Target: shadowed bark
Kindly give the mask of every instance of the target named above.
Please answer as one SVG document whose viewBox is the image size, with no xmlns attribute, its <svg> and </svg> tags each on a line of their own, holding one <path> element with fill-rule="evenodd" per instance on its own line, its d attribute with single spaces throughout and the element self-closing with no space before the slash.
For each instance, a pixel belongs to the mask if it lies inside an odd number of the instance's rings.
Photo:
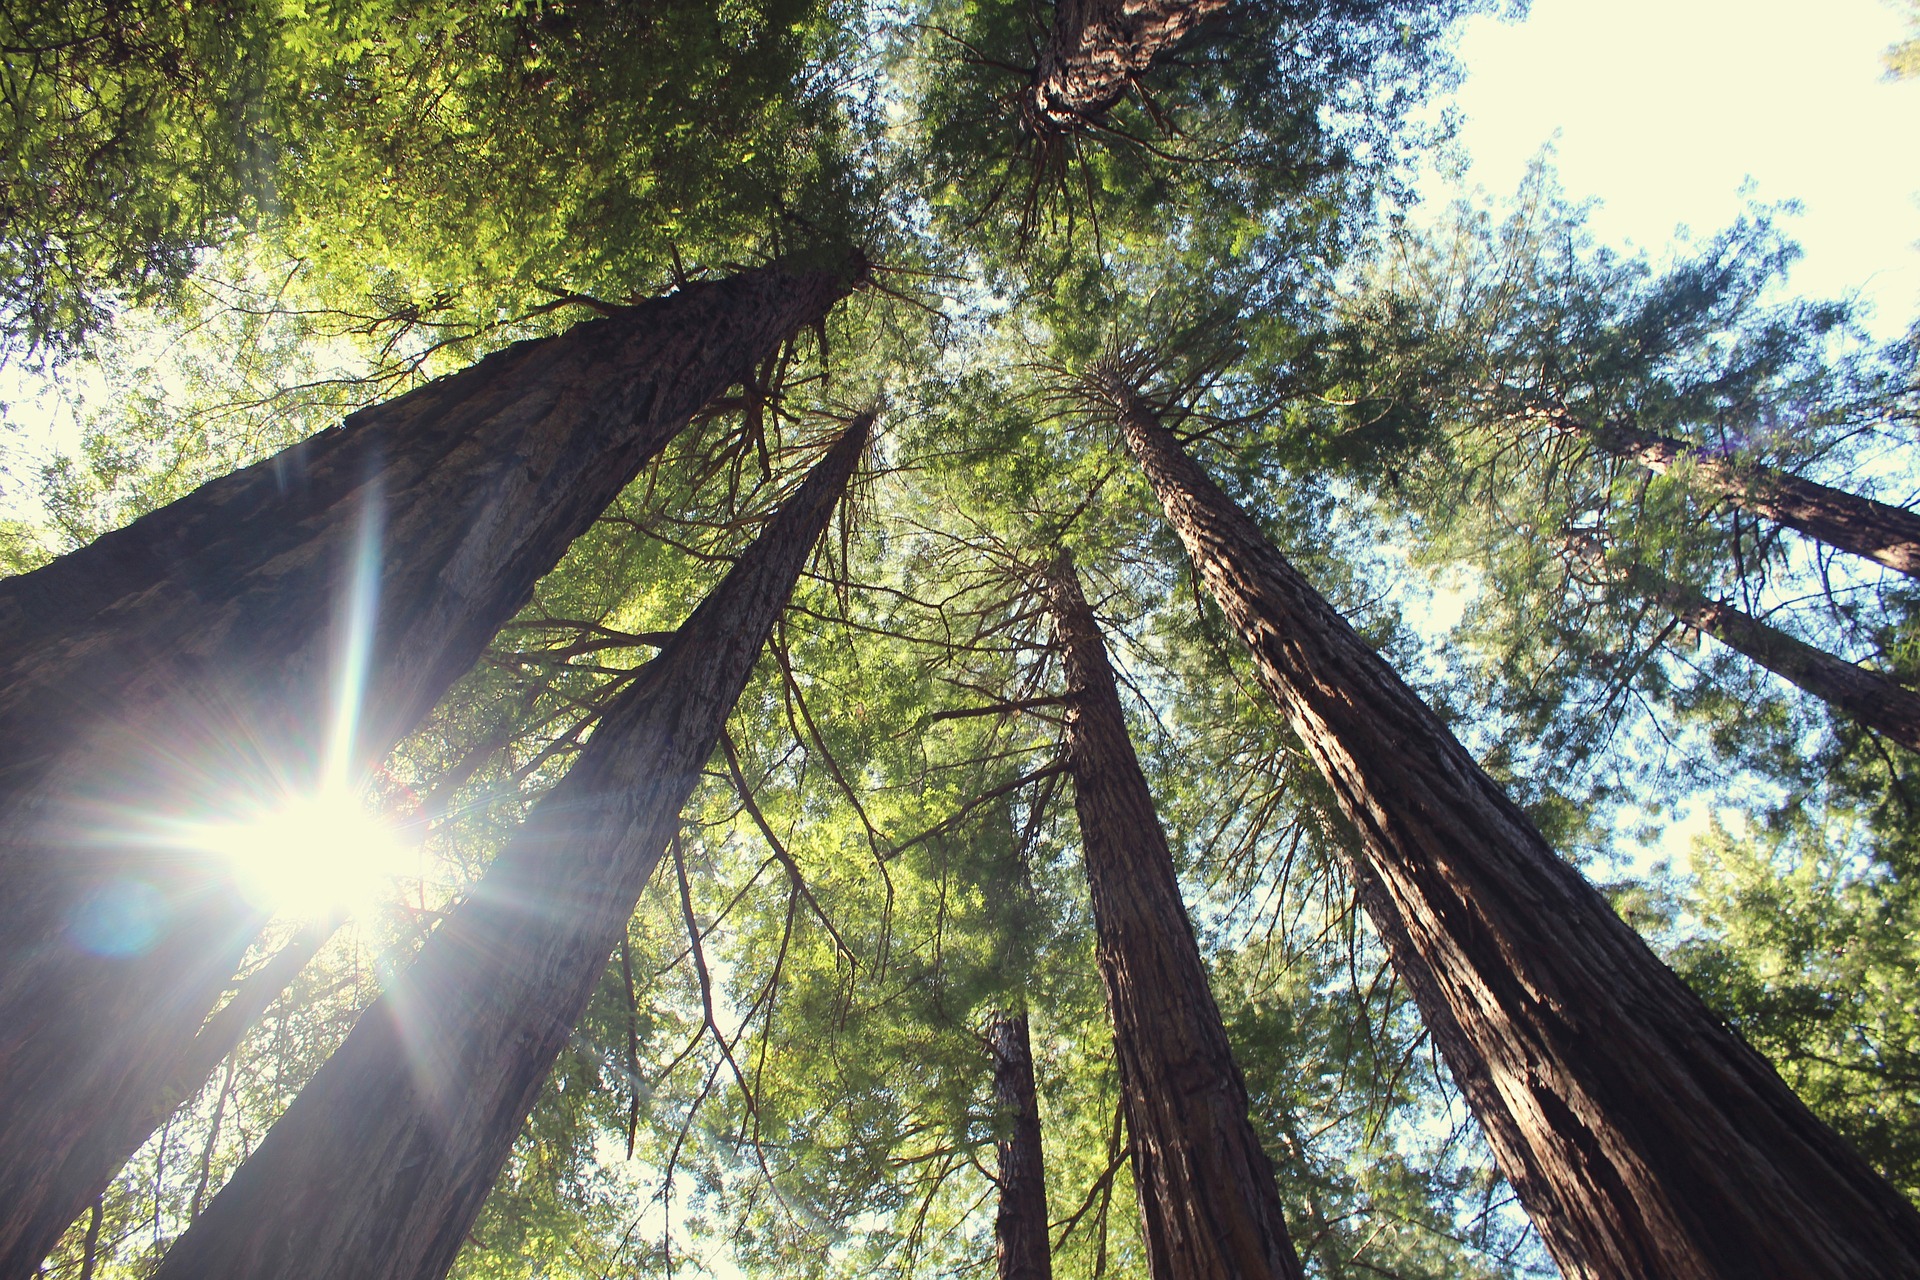
<svg viewBox="0 0 1920 1280">
<path fill-rule="evenodd" d="M 542 1085 L 616 947 L 766 639 L 858 461 L 872 421 L 864 416 L 846 431 L 722 582 L 608 709 L 573 768 L 538 804 L 470 896 L 429 940 L 413 965 L 377 1000 L 260 1146 L 164 1258 L 156 1277 L 200 1280 L 433 1280 L 447 1273 Z"/>
<path fill-rule="evenodd" d="M 1920 514 L 1804 479 L 1759 463 L 1732 460 L 1689 447 L 1681 441 L 1615 424 L 1583 431 L 1606 451 L 1664 475 L 1679 469 L 1693 487 L 1850 554 L 1877 562 L 1912 577 L 1920 577 Z M 1562 429 L 1583 430 L 1569 415 L 1553 415 Z"/>
<path fill-rule="evenodd" d="M 1484 1129 L 1502 1167 L 1565 1275 L 1613 1280 L 1747 1280 L 1920 1275 L 1920 1214 L 1804 1106 L 1766 1062 L 1719 1022 L 1543 838 L 1426 707 L 1184 453 L 1120 374 L 1105 369 L 1095 379 L 1204 581 L 1253 653 L 1260 678 L 1327 779 L 1360 838 L 1352 869 L 1357 891 Z"/>
<path fill-rule="evenodd" d="M 1143 74 L 1204 22 L 1226 11 L 1228 0 L 1057 0 L 1049 34 L 1020 107 L 1021 128 L 1036 138 L 1055 139 L 1099 125 Z"/>
<path fill-rule="evenodd" d="M 1272 1167 L 1248 1118 L 1249 1096 L 1232 1053 L 1180 895 L 1172 856 L 1131 743 L 1104 644 L 1068 557 L 1063 553 L 1043 583 L 1072 701 L 1067 720 L 1067 747 L 1095 920 L 1097 956 L 1112 1021 L 1122 1098 L 1153 1280 L 1297 1280 L 1303 1273 L 1285 1226 Z"/>
<path fill-rule="evenodd" d="M 1806 643 L 1730 605 L 1715 602 L 1690 589 L 1642 570 L 1634 575 L 1633 585 L 1672 611 L 1682 622 L 1711 636 L 1864 725 L 1912 750 L 1920 751 L 1920 695 L 1883 674 L 1844 660 Z"/>
<path fill-rule="evenodd" d="M 151 1110 L 262 921 L 211 856 L 183 845 L 162 824 L 316 783 L 336 716 L 335 672 L 356 650 L 363 666 L 352 739 L 336 747 L 352 771 L 379 760 L 445 692 L 605 505 L 701 409 L 849 292 L 848 273 L 763 269 L 686 288 L 550 339 L 520 343 L 222 479 L 30 574 L 0 582 L 0 951 L 0 1253 L 0 1280 L 27 1275 L 111 1176 L 118 1135 Z"/>
<path fill-rule="evenodd" d="M 998 1199 L 995 1226 L 998 1280 L 1050 1280 L 1052 1272 L 1042 1142 L 1027 1014 L 998 1013 L 988 1028 L 987 1037 L 994 1067 L 994 1097 L 999 1116 L 1009 1132 L 997 1141 L 998 1171 Z"/>
</svg>

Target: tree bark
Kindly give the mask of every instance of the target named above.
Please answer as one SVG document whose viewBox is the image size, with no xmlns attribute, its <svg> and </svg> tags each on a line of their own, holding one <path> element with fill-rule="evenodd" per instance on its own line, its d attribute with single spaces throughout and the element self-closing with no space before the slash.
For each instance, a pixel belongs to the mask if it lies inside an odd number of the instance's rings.
<svg viewBox="0 0 1920 1280">
<path fill-rule="evenodd" d="M 1063 553 L 1044 583 L 1071 698 L 1067 721 L 1067 746 L 1097 934 L 1097 956 L 1114 1031 L 1120 1083 L 1152 1276 L 1157 1280 L 1297 1280 L 1303 1273 L 1285 1226 L 1272 1167 L 1248 1118 L 1249 1095 L 1231 1049 L 1178 888 L 1172 856 L 1127 732 L 1112 667 L 1068 556 Z"/>
<path fill-rule="evenodd" d="M 996 1110 L 1008 1133 L 997 1141 L 998 1171 L 998 1202 L 995 1225 L 998 1280 L 1051 1280 L 1049 1225 L 1042 1144 L 1027 1013 L 1002 1012 L 995 1016 L 986 1033 L 993 1062 Z"/>
<path fill-rule="evenodd" d="M 845 432 L 734 568 L 608 710 L 573 768 L 539 803 L 471 895 L 430 939 L 413 965 L 377 1000 L 260 1146 L 164 1258 L 156 1277 L 202 1280 L 434 1280 L 447 1272 L 558 1054 L 615 949 L 765 641 L 859 459 L 872 421 L 868 415 Z"/>
<path fill-rule="evenodd" d="M 801 327 L 817 322 L 851 286 L 844 273 L 762 270 L 687 288 L 546 340 L 520 343 L 225 478 L 31 574 L 0 582 L 0 942 L 0 1096 L 10 1100 L 0 1134 L 0 1279 L 27 1275 L 115 1171 L 99 1161 L 115 1134 L 149 1113 L 263 919 L 237 896 L 214 857 L 153 838 L 161 822 L 311 785 L 333 750 L 353 771 L 381 758 L 464 672 L 575 538 L 688 420 Z M 358 718 L 335 706 L 334 671 L 359 646 Z M 378 608 L 356 629 L 344 596 Z M 351 726 L 347 741 L 327 742 L 336 722 Z"/>
<path fill-rule="evenodd" d="M 1698 592 L 1643 571 L 1635 575 L 1634 585 L 1664 605 L 1686 624 L 1711 636 L 1867 727 L 1914 751 L 1920 751 L 1920 695 L 1881 673 L 1854 664 L 1801 641 L 1732 606 L 1709 600 Z"/>
<path fill-rule="evenodd" d="M 1020 106 L 1021 127 L 1036 138 L 1053 139 L 1076 133 L 1103 122 L 1106 115 L 1153 64 L 1207 20 L 1225 12 L 1228 0 L 1057 0 L 1050 32 Z"/>
<path fill-rule="evenodd" d="M 1681 467 L 1690 483 L 1736 505 L 1848 553 L 1877 562 L 1912 577 L 1920 577 L 1920 514 L 1813 482 L 1758 463 L 1732 461 L 1692 448 L 1677 440 L 1615 424 L 1587 430 L 1588 435 L 1609 452 L 1663 475 Z"/>
<path fill-rule="evenodd" d="M 1182 451 L 1129 385 L 1109 375 L 1099 385 L 1195 565 L 1253 655 L 1262 680 L 1329 782 L 1360 838 L 1352 869 L 1358 895 L 1417 1001 L 1508 1177 L 1565 1275 L 1616 1280 L 1751 1280 L 1920 1276 L 1920 1214 L 1807 1109 L 1764 1060 L 1716 1019 L 1544 839 L 1427 708 Z"/>
</svg>

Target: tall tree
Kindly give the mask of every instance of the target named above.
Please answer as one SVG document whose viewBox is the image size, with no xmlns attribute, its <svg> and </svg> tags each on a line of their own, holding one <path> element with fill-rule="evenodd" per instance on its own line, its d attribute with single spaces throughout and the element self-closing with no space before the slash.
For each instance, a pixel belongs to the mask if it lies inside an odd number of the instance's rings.
<svg viewBox="0 0 1920 1280">
<path fill-rule="evenodd" d="M 1050 139 L 1103 127 L 1109 111 L 1133 90 L 1141 77 L 1203 23 L 1226 12 L 1228 0 L 1133 0 L 1062 0 L 1054 5 L 1052 21 L 1018 112 L 1021 127 L 1039 139 Z"/>
<path fill-rule="evenodd" d="M 755 662 L 868 442 L 872 418 L 865 414 L 847 428 L 737 564 L 610 708 L 578 762 L 540 803 L 476 889 L 356 1027 L 259 1149 L 168 1254 L 157 1275 L 438 1277 L 448 1270 L 538 1091 L 616 947 Z"/>
<path fill-rule="evenodd" d="M 1357 890 L 1520 1197 L 1564 1273 L 1581 1277 L 1889 1276 L 1920 1268 L 1920 1214 L 1800 1102 L 1765 1061 L 1725 1028 L 1546 842 L 1430 711 L 1184 453 L 1119 365 L 1107 364 L 1091 380 L 1112 411 L 1192 561 L 1254 657 L 1260 676 L 1331 786 L 1360 840 L 1353 868 Z"/>
<path fill-rule="evenodd" d="M 340 917 L 332 916 L 301 926 L 290 940 L 235 983 L 232 997 L 208 1018 L 173 1071 L 167 1090 L 155 1101 L 151 1114 L 128 1117 L 132 1122 L 124 1136 L 116 1164 L 124 1163 L 147 1138 L 162 1118 L 199 1091 L 219 1064 L 237 1049 L 244 1037 L 322 949 L 340 925 Z"/>
<path fill-rule="evenodd" d="M 1854 664 L 1793 637 L 1746 612 L 1644 569 L 1634 574 L 1634 585 L 1657 600 L 1687 625 L 1713 637 L 1861 723 L 1912 750 L 1920 751 L 1920 695 L 1885 674 Z"/>
<path fill-rule="evenodd" d="M 1028 1014 L 1022 1012 L 998 1011 L 989 1024 L 986 1037 L 994 1069 L 993 1093 L 1000 1123 L 1007 1128 L 996 1143 L 998 1196 L 995 1223 L 997 1271 L 1000 1280 L 1050 1280 L 1052 1269 L 1041 1130 L 1036 1093 Z"/>
<path fill-rule="evenodd" d="M 989 1017 L 985 1038 L 992 1063 L 997 1165 L 994 1235 L 998 1280 L 1051 1280 L 1053 1268 L 1045 1166 L 1028 1008 L 1036 939 L 1030 936 L 1038 914 L 1029 855 L 1034 831 L 1012 840 L 1018 873 L 982 887 L 993 917 L 995 967 L 1012 994 Z M 995 824 L 1013 835 L 1011 812 Z M 1044 817 L 1044 803 L 1039 814 L 1029 816 L 1029 829 Z"/>
<path fill-rule="evenodd" d="M 572 541 L 692 416 L 846 296 L 858 269 L 769 267 L 689 287 L 547 340 L 522 343 L 201 489 L 34 572 L 0 584 L 0 904 L 10 924 L 0 950 L 0 1087 L 18 1102 L 0 1136 L 0 1274 L 24 1274 L 112 1174 L 131 1115 L 146 1115 L 264 918 L 239 895 L 216 855 L 171 844 L 138 821 L 229 810 L 239 801 L 306 789 L 330 769 L 350 778 L 385 754 L 456 680 Z M 136 815 L 134 830 L 101 831 L 101 815 Z M 331 681 L 337 662 L 352 680 Z"/>
<path fill-rule="evenodd" d="M 1543 416 L 1552 427 L 1588 437 L 1603 449 L 1659 475 L 1678 473 L 1693 489 L 1779 523 L 1840 550 L 1890 567 L 1911 577 L 1920 577 L 1920 513 L 1811 481 L 1774 467 L 1693 448 L 1681 441 L 1620 422 L 1584 425 L 1562 408 L 1548 409 Z"/>
<path fill-rule="evenodd" d="M 1272 1166 L 1248 1120 L 1248 1099 L 1175 879 L 1172 855 L 1127 732 L 1114 674 L 1070 558 L 1064 552 L 1046 571 L 1043 588 L 1064 660 L 1069 697 L 1067 747 L 1095 920 L 1098 959 L 1113 1025 L 1134 1173 L 1154 1280 L 1200 1280 L 1203 1276 L 1295 1280 L 1303 1274 L 1285 1225 Z"/>
<path fill-rule="evenodd" d="M 1417 143 L 1406 111 L 1449 67 L 1442 31 L 1480 0 L 1340 0 L 1327 4 L 1237 4 L 1216 0 L 1069 0 L 1051 5 L 941 2 L 932 8 L 930 56 L 923 67 L 924 166 L 942 231 L 954 235 L 1016 289 L 1084 265 L 1084 250 L 1161 241 L 1171 225 L 1219 261 L 1246 257 L 1248 245 L 1273 232 L 1292 250 L 1272 254 L 1290 272 L 1353 229 L 1326 216 L 1347 195 L 1387 180 L 1396 159 Z"/>
</svg>

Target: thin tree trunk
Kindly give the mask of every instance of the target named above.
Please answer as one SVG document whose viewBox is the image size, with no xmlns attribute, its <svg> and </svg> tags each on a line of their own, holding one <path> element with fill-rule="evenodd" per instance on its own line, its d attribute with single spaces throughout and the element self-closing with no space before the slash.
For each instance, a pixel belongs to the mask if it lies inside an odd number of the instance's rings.
<svg viewBox="0 0 1920 1280">
<path fill-rule="evenodd" d="M 1262 680 L 1321 769 L 1359 835 L 1355 887 L 1482 1125 L 1503 1169 L 1565 1275 L 1613 1280 L 1793 1280 L 1920 1276 L 1920 1214 L 1807 1109 L 1765 1061 L 1720 1023 L 1540 835 L 1427 708 L 1182 451 L 1132 389 L 1110 372 L 1100 380 L 1131 446 L 1200 573 L 1253 654 Z"/>
<path fill-rule="evenodd" d="M 1920 695 L 1884 675 L 1811 646 L 1734 607 L 1707 599 L 1696 591 L 1643 571 L 1635 576 L 1633 585 L 1657 600 L 1688 625 L 1711 636 L 1864 725 L 1912 750 L 1920 751 Z"/>
<path fill-rule="evenodd" d="M 1044 583 L 1072 700 L 1067 720 L 1067 746 L 1097 934 L 1097 956 L 1114 1031 L 1120 1083 L 1152 1276 L 1157 1280 L 1297 1280 L 1302 1271 L 1286 1229 L 1272 1167 L 1248 1118 L 1249 1098 L 1225 1032 L 1175 878 L 1172 856 L 1126 729 L 1112 668 L 1069 558 L 1063 553 Z"/>
<path fill-rule="evenodd" d="M 1041 139 L 1056 139 L 1098 125 L 1146 71 L 1201 24 L 1227 10 L 1227 0 L 1058 0 L 1054 7 L 1052 26 L 1020 108 L 1021 127 Z"/>
<path fill-rule="evenodd" d="M 84 1237 L 79 1280 L 93 1280 L 98 1260 L 98 1247 L 104 1209 L 104 1197 L 96 1197 L 88 1212 L 88 1225 Z"/>
<path fill-rule="evenodd" d="M 1049 1225 L 1042 1144 L 1027 1013 L 1002 1012 L 995 1016 L 986 1033 L 993 1062 L 996 1109 L 1008 1133 L 997 1141 L 998 1171 L 998 1202 L 995 1225 L 998 1280 L 1051 1280 Z"/>
<path fill-rule="evenodd" d="M 0 1096 L 9 1100 L 0 1132 L 0 1280 L 27 1275 L 112 1175 L 116 1136 L 156 1108 L 167 1080 L 262 922 L 212 856 L 111 827 L 207 812 L 318 779 L 329 758 L 349 775 L 384 756 L 467 668 L 577 536 L 687 421 L 802 327 L 817 322 L 851 286 L 844 273 L 793 274 L 773 267 L 681 290 L 547 340 L 520 343 L 201 489 L 31 574 L 0 582 L 0 943 Z M 339 707 L 334 667 L 357 667 L 351 703 Z"/>
<path fill-rule="evenodd" d="M 615 949 L 738 695 L 860 456 L 872 419 L 864 416 L 845 432 L 724 580 L 613 703 L 570 772 L 539 803 L 471 895 L 429 940 L 413 965 L 382 995 L 198 1221 L 173 1246 L 156 1274 L 174 1280 L 436 1279 L 449 1269 L 551 1067 Z"/>
<path fill-rule="evenodd" d="M 1616 424 L 1587 430 L 1586 434 L 1609 452 L 1663 475 L 1681 467 L 1692 485 L 1838 549 L 1877 562 L 1913 577 L 1920 577 L 1920 513 L 1822 485 L 1758 463 L 1731 461 L 1693 448 L 1674 439 Z"/>
<path fill-rule="evenodd" d="M 118 1162 L 124 1164 L 164 1118 L 200 1091 L 214 1070 L 236 1050 L 245 1036 L 334 934 L 341 922 L 335 917 L 305 926 L 293 938 L 238 983 L 233 997 L 207 1020 L 188 1048 L 158 1099 L 151 1117 L 137 1134 L 130 1130 L 123 1141 L 125 1152 Z"/>
</svg>

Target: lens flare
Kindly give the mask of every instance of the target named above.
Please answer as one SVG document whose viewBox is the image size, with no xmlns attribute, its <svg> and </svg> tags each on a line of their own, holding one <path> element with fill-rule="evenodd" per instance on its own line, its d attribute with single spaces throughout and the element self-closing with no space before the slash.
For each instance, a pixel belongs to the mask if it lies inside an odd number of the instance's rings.
<svg viewBox="0 0 1920 1280">
<path fill-rule="evenodd" d="M 295 735 L 253 742 L 258 754 L 239 750 L 217 767 L 188 752 L 173 763 L 191 784 L 180 786 L 181 811 L 104 812 L 98 828 L 112 843 L 146 847 L 157 885 L 193 885 L 211 872 L 263 913 L 313 920 L 362 914 L 395 896 L 395 882 L 418 874 L 418 851 L 366 806 L 373 745 L 359 741 L 378 624 L 384 504 L 376 467 L 371 463 L 355 529 L 341 559 L 341 588 L 334 604 L 329 698 L 311 748 Z M 154 886 L 112 881 L 80 906 L 70 929 L 82 946 L 103 953 L 132 953 L 148 945 L 165 925 L 164 913 L 140 895 Z M 257 730 L 238 720 L 229 727 L 238 744 Z"/>
<path fill-rule="evenodd" d="M 366 810 L 356 796 L 342 789 L 327 789 L 313 795 L 291 797 L 251 818 L 201 828 L 193 843 L 227 859 L 240 890 L 258 909 L 310 919 L 337 914 L 361 914 L 392 893 L 394 883 L 411 872 L 412 853 L 388 826 Z"/>
</svg>

